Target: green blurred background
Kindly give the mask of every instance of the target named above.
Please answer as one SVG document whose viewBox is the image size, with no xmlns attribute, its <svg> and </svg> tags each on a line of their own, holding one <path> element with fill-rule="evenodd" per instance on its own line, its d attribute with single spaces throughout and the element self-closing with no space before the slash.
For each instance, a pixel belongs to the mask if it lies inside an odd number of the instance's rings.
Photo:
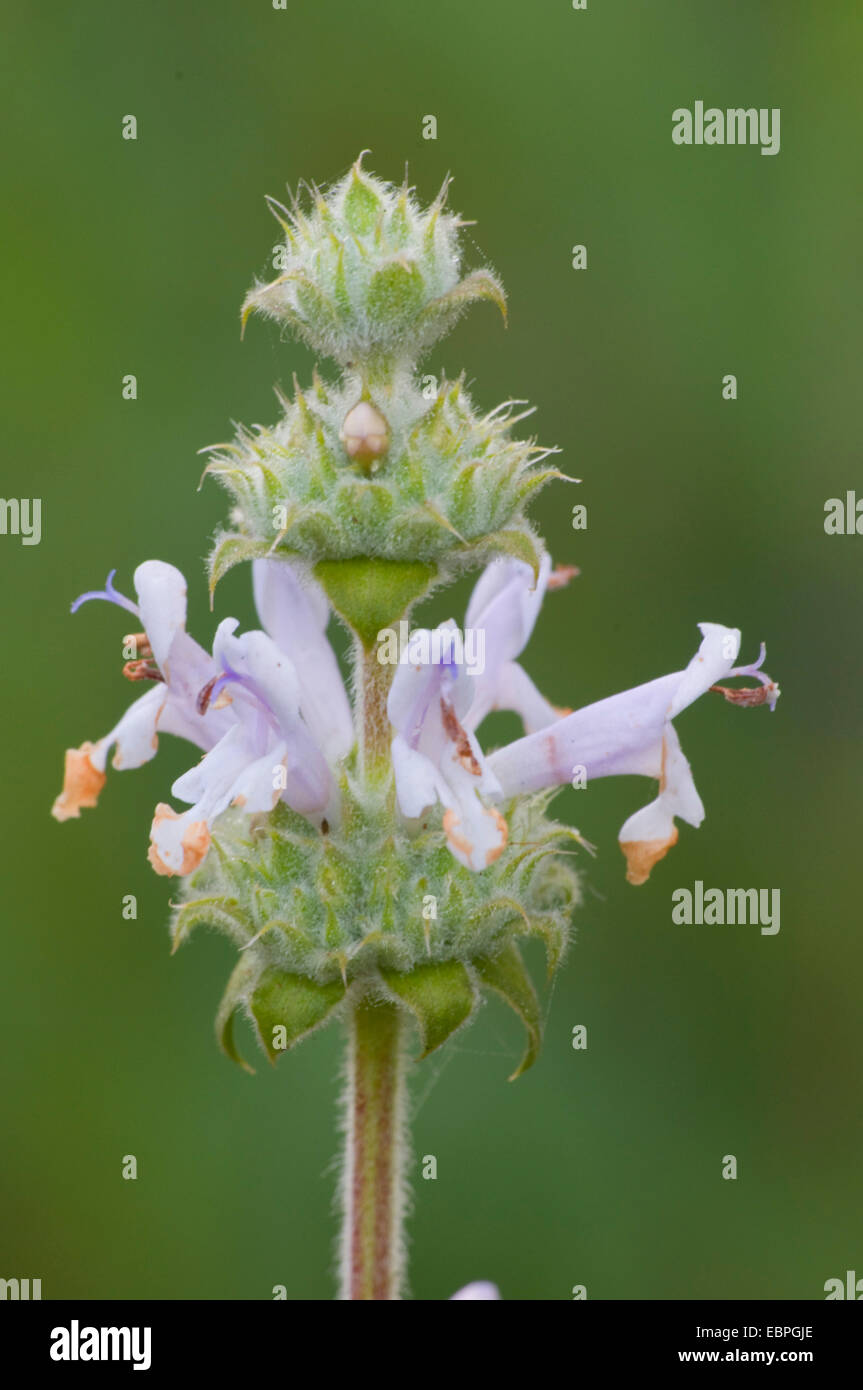
<svg viewBox="0 0 863 1390">
<path fill-rule="evenodd" d="M 505 1081 L 520 1042 L 517 1024 L 493 1002 L 442 1058 L 416 1068 L 414 1295 L 439 1300 L 472 1277 L 496 1279 L 507 1298 L 566 1299 L 583 1283 L 590 1298 L 822 1298 L 825 1279 L 863 1268 L 860 1198 L 860 639 L 863 539 L 824 535 L 823 503 L 859 482 L 859 160 L 861 12 L 853 3 L 600 3 L 438 0 L 434 5 L 319 3 L 275 11 L 267 0 L 18 6 L 5 17 L 4 257 L 6 324 L 3 496 L 42 496 L 42 544 L 1 536 L 4 654 L 2 1055 L 5 1128 L 0 1276 L 42 1277 L 44 1297 L 265 1298 L 281 1283 L 291 1299 L 331 1297 L 333 1119 L 341 1038 L 334 1028 L 250 1080 L 217 1052 L 211 1022 L 233 955 L 223 939 L 203 934 L 171 960 L 165 927 L 170 886 L 145 863 L 150 813 L 189 758 L 170 738 L 149 767 L 110 778 L 99 810 L 63 827 L 49 819 L 65 748 L 109 729 L 131 696 L 119 674 L 117 613 L 105 605 L 68 617 L 68 601 L 115 566 L 125 591 L 140 559 L 161 556 L 191 576 L 191 628 L 205 643 L 226 613 L 253 620 L 246 573 L 232 572 L 208 614 L 201 557 L 225 507 L 215 483 L 197 494 L 200 446 L 225 438 L 231 422 L 275 419 L 274 385 L 310 375 L 311 357 L 259 322 L 239 342 L 238 305 L 277 237 L 262 197 L 305 178 L 329 182 L 366 146 L 373 171 L 400 180 L 405 165 L 424 200 L 453 171 L 452 204 L 479 223 L 466 234 L 469 262 L 488 256 L 510 292 L 510 329 L 480 305 L 429 360 L 428 371 L 466 369 L 478 404 L 525 396 L 538 405 L 537 432 L 583 485 L 546 491 L 533 511 L 559 561 L 580 564 L 583 576 L 547 603 L 528 653 L 529 670 L 557 703 L 579 705 L 686 664 L 703 618 L 742 627 L 747 661 L 763 637 L 784 695 L 774 716 L 703 699 L 677 722 L 709 815 L 637 891 L 626 884 L 616 831 L 649 790 L 630 778 L 564 792 L 557 806 L 601 851 L 588 862 L 576 943 L 548 1005 L 547 1043 L 538 1067 L 514 1086 Z M 671 110 L 695 102 L 782 108 L 782 152 L 673 146 Z M 673 925 L 670 892 L 694 883 L 781 888 L 782 931 Z M 430 605 L 429 617 L 460 616 L 467 585 Z M 573 501 L 588 505 L 587 533 L 568 526 Z M 572 244 L 588 244 L 588 271 L 571 270 Z M 438 1181 L 418 1178 L 423 1154 L 437 1155 Z M 138 375 L 139 400 L 121 400 L 121 377 Z M 739 400 L 721 400 L 721 377 L 738 375 Z M 721 1179 L 722 1155 L 737 1155 L 738 1181 Z M 138 1156 L 138 1182 L 121 1180 L 121 1159 Z M 137 143 L 120 137 L 124 114 L 138 116 Z M 573 1025 L 588 1026 L 588 1051 L 572 1051 Z M 423 115 L 437 115 L 437 142 L 420 138 Z M 138 895 L 138 921 L 122 920 L 121 899 Z"/>
</svg>

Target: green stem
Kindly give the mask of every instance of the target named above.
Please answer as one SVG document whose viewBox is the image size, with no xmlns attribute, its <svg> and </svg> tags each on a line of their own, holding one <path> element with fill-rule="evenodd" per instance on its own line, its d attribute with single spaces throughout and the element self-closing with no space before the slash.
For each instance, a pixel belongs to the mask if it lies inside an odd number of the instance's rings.
<svg viewBox="0 0 863 1390">
<path fill-rule="evenodd" d="M 389 772 L 390 744 L 393 734 L 387 712 L 387 698 L 393 675 L 392 666 L 378 661 L 376 645 L 366 649 L 357 638 L 355 657 L 355 679 L 360 726 L 359 739 L 362 772 L 367 779 L 377 780 Z"/>
<path fill-rule="evenodd" d="M 406 1060 L 404 1015 L 392 1004 L 362 998 L 354 1003 L 349 1018 L 349 1041 L 344 1120 L 345 1134 L 345 1159 L 342 1177 L 341 1298 L 347 1300 L 391 1301 L 401 1298 L 404 1273 L 405 1142 Z"/>
<path fill-rule="evenodd" d="M 345 1300 L 392 1301 L 402 1296 L 405 1263 L 404 1248 L 406 1089 L 405 1016 L 396 1005 L 361 994 L 349 1001 L 347 1074 L 344 1101 L 344 1157 L 341 1184 L 342 1226 L 340 1260 L 340 1297 Z M 387 699 L 393 668 L 378 661 L 376 644 L 367 649 L 357 637 L 355 645 L 355 679 L 361 776 L 367 789 L 386 786 L 390 778 L 390 746 L 392 732 L 387 713 Z"/>
</svg>

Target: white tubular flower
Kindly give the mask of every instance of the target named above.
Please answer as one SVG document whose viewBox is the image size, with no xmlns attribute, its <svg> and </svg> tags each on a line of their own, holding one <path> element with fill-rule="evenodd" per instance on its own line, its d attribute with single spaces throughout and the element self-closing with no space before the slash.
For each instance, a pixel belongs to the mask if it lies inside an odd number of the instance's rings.
<svg viewBox="0 0 863 1390">
<path fill-rule="evenodd" d="M 627 863 L 627 879 L 635 885 L 646 881 L 652 868 L 678 840 L 675 816 L 697 827 L 704 817 L 704 809 L 671 720 L 710 688 L 719 689 L 731 702 L 743 705 L 769 704 L 773 709 L 780 691 L 761 669 L 765 651 L 752 666 L 737 668 L 734 664 L 740 648 L 740 631 L 711 623 L 701 623 L 702 643 L 687 668 L 586 707 L 558 720 L 554 725 L 510 744 L 489 758 L 489 765 L 500 782 L 504 798 L 568 783 L 576 767 L 584 767 L 587 780 L 615 774 L 642 774 L 659 780 L 659 796 L 624 822 L 619 838 Z M 721 677 L 755 675 L 760 687 L 736 690 L 715 685 Z"/>
<path fill-rule="evenodd" d="M 474 1281 L 452 1295 L 449 1301 L 501 1301 L 501 1296 L 499 1290 L 496 1285 L 488 1281 Z"/>
<path fill-rule="evenodd" d="M 619 834 L 631 884 L 641 884 L 677 839 L 676 816 L 698 827 L 705 813 L 672 723 L 675 716 L 711 687 L 739 706 L 775 705 L 780 691 L 761 669 L 765 653 L 751 666 L 735 668 L 741 632 L 711 623 L 700 624 L 703 642 L 687 668 L 569 714 L 549 705 L 516 661 L 532 631 L 545 590 L 565 583 L 573 571 L 552 572 L 546 558 L 535 585 L 531 567 L 516 561 L 495 561 L 482 573 L 468 606 L 467 626 L 485 633 L 485 670 L 477 677 L 450 662 L 428 665 L 401 665 L 394 680 L 388 709 L 397 733 L 392 750 L 399 804 L 406 817 L 417 817 L 438 799 L 445 806 L 444 827 L 456 859 L 474 870 L 482 870 L 500 854 L 506 842 L 506 824 L 488 804 L 570 783 L 576 768 L 583 768 L 587 780 L 615 774 L 640 774 L 659 779 L 659 797 L 628 819 Z M 528 734 L 485 759 L 472 731 L 492 708 L 518 712 Z M 760 684 L 738 690 L 715 684 L 722 678 L 750 675 Z M 416 643 L 415 650 L 446 650 L 445 643 Z M 455 628 L 452 621 L 437 631 Z"/>
<path fill-rule="evenodd" d="M 507 825 L 501 815 L 480 798 L 497 799 L 502 792 L 472 732 L 492 708 L 518 712 L 528 730 L 541 729 L 560 717 L 560 712 L 547 702 L 515 660 L 530 638 L 546 588 L 564 584 L 575 570 L 551 573 L 550 559 L 544 558 L 537 581 L 530 566 L 520 561 L 496 560 L 486 568 L 474 589 L 467 611 L 466 628 L 484 634 L 485 667 L 478 675 L 448 658 L 431 664 L 413 663 L 412 654 L 424 651 L 451 653 L 458 647 L 446 641 L 446 634 L 457 631 L 451 619 L 436 630 L 440 640 L 421 630 L 412 634 L 405 660 L 396 673 L 388 700 L 388 714 L 397 732 L 391 748 L 399 805 L 405 817 L 416 818 L 438 800 L 445 808 L 443 824 L 451 850 L 460 863 L 478 872 L 497 860 L 507 842 Z"/>
<path fill-rule="evenodd" d="M 106 779 L 105 770 L 110 749 L 115 748 L 112 764 L 117 770 L 138 767 L 154 756 L 158 746 L 157 729 L 178 734 L 206 751 L 227 731 L 228 723 L 223 712 L 215 711 L 215 718 L 202 719 L 194 705 L 198 691 L 219 674 L 211 657 L 185 632 L 186 584 L 178 569 L 155 560 L 140 565 L 134 574 L 138 605 L 117 592 L 113 586 L 114 571 L 110 572 L 104 591 L 88 591 L 72 604 L 72 613 L 90 599 L 104 599 L 124 608 L 138 618 L 146 630 L 133 636 L 137 658 L 127 662 L 124 672 L 130 680 L 153 680 L 157 684 L 127 710 L 113 730 L 95 743 L 88 742 L 67 752 L 64 787 L 51 812 L 59 821 L 79 817 L 81 808 L 95 806 Z"/>
<path fill-rule="evenodd" d="M 501 855 L 507 840 L 507 825 L 500 813 L 482 803 L 480 793 L 490 797 L 501 791 L 497 782 L 489 772 L 478 743 L 462 722 L 472 703 L 474 682 L 465 669 L 448 660 L 415 664 L 410 660 L 411 650 L 435 650 L 430 634 L 418 630 L 408 650 L 408 661 L 397 669 L 388 698 L 388 716 L 397 732 L 392 744 L 392 757 L 399 805 L 406 818 L 417 818 L 438 799 L 445 808 L 443 826 L 452 852 L 464 866 L 480 871 Z M 438 629 L 439 634 L 456 630 L 452 619 Z M 447 649 L 441 642 L 436 650 Z"/>
<path fill-rule="evenodd" d="M 218 628 L 212 658 L 186 633 L 186 582 L 178 570 L 157 560 L 140 565 L 134 574 L 137 606 L 114 589 L 112 572 L 103 591 L 86 592 L 73 604 L 73 612 L 87 599 L 105 598 L 139 617 L 145 631 L 135 636 L 136 658 L 123 669 L 130 679 L 152 679 L 156 686 L 130 707 L 113 731 L 97 742 L 67 752 L 65 785 L 52 810 L 58 820 L 79 816 L 82 807 L 94 806 L 104 783 L 107 755 L 115 745 L 114 768 L 138 767 L 156 753 L 159 731 L 179 735 L 205 752 L 200 762 L 175 782 L 171 792 L 192 807 L 181 815 L 164 803 L 157 807 L 151 832 L 150 861 L 160 875 L 188 874 L 198 867 L 209 849 L 212 822 L 231 803 L 251 812 L 271 810 L 280 798 L 297 811 L 320 823 L 333 809 L 335 763 L 352 745 L 350 709 L 335 657 L 324 635 L 327 615 L 318 592 L 290 574 L 283 579 L 265 565 L 254 578 L 262 618 L 272 635 L 256 630 L 237 637 L 237 620 L 227 619 Z"/>
<path fill-rule="evenodd" d="M 465 622 L 466 629 L 484 633 L 485 669 L 474 680 L 473 700 L 466 717 L 466 727 L 474 730 L 492 709 L 513 711 L 521 717 L 527 732 L 534 732 L 555 721 L 562 714 L 544 698 L 516 659 L 526 646 L 534 627 L 547 587 L 561 587 L 576 571 L 570 568 L 552 572 L 550 558 L 545 554 L 536 582 L 531 567 L 523 562 L 506 559 L 496 560 L 487 567 L 474 588 L 468 607 Z"/>
<path fill-rule="evenodd" d="M 312 735 L 331 761 L 343 758 L 354 744 L 354 733 L 352 713 L 335 654 L 325 634 L 331 610 L 325 594 L 318 584 L 307 578 L 301 579 L 291 565 L 281 560 L 256 560 L 252 566 L 255 603 L 263 628 L 282 651 L 289 653 L 298 678 L 300 712 Z"/>
</svg>

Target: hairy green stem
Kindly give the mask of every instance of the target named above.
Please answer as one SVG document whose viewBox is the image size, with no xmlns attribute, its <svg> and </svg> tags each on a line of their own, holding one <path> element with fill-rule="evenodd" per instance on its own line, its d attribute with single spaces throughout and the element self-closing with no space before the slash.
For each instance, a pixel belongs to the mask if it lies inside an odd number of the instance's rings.
<svg viewBox="0 0 863 1390">
<path fill-rule="evenodd" d="M 390 741 L 393 733 L 387 713 L 387 698 L 392 678 L 392 666 L 378 661 L 377 646 L 365 648 L 357 638 L 355 657 L 355 678 L 359 720 L 359 739 L 362 772 L 366 778 L 378 779 L 389 770 Z"/>
<path fill-rule="evenodd" d="M 404 1276 L 405 1140 L 406 1078 L 405 1017 L 394 1004 L 362 998 L 353 1004 L 349 1017 L 348 1063 L 344 1104 L 345 1153 L 341 1189 L 343 1221 L 340 1264 L 340 1298 L 347 1300 L 392 1301 L 402 1297 Z"/>
<path fill-rule="evenodd" d="M 349 1001 L 347 1059 L 343 1119 L 345 1141 L 341 1182 L 340 1297 L 346 1300 L 389 1301 L 399 1299 L 403 1293 L 406 1126 L 406 1016 L 395 1004 L 360 993 Z M 377 661 L 377 647 L 366 648 L 357 637 L 355 648 L 355 672 L 361 776 L 367 788 L 385 785 L 390 775 L 390 744 L 392 732 L 387 713 L 387 699 L 393 668 Z"/>
</svg>

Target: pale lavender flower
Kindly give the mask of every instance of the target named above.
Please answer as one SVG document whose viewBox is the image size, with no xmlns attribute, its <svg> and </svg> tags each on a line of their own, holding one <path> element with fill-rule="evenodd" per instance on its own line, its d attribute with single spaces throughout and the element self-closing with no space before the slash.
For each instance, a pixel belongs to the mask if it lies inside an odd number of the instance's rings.
<svg viewBox="0 0 863 1390">
<path fill-rule="evenodd" d="M 613 774 L 640 774 L 659 780 L 659 796 L 627 819 L 619 835 L 630 883 L 643 884 L 655 863 L 677 842 L 676 816 L 697 827 L 706 814 L 671 721 L 711 687 L 737 705 L 775 704 L 780 690 L 761 669 L 765 652 L 750 666 L 736 667 L 741 633 L 718 624 L 701 623 L 701 646 L 686 668 L 568 714 L 559 712 L 545 700 L 515 660 L 528 640 L 551 573 L 546 561 L 535 584 L 532 568 L 518 561 L 498 560 L 488 567 L 477 584 L 468 609 L 468 626 L 485 627 L 486 670 L 479 678 L 451 662 L 399 667 L 389 697 L 389 716 L 396 730 L 392 751 L 399 804 L 404 815 L 415 819 L 437 800 L 445 807 L 444 826 L 454 857 L 475 871 L 487 867 L 502 853 L 507 839 L 507 824 L 493 803 L 569 783 L 580 768 L 588 781 Z M 486 758 L 474 734 L 475 727 L 490 709 L 514 710 L 523 720 L 528 734 Z M 716 685 L 722 677 L 755 676 L 760 686 L 740 690 Z"/>
<path fill-rule="evenodd" d="M 67 752 L 65 786 L 52 811 L 59 820 L 78 816 L 82 807 L 94 806 L 105 781 L 107 756 L 114 746 L 113 767 L 123 769 L 140 766 L 154 756 L 161 731 L 179 735 L 203 750 L 203 759 L 173 784 L 172 794 L 192 807 L 180 815 L 164 802 L 157 807 L 151 832 L 150 860 L 157 872 L 168 875 L 192 873 L 208 852 L 212 822 L 232 803 L 250 812 L 271 810 L 279 799 L 317 823 L 336 814 L 334 766 L 354 743 L 352 715 L 335 656 L 325 636 L 329 608 L 321 592 L 280 561 L 257 561 L 254 568 L 255 598 L 265 630 L 237 635 L 238 621 L 229 618 L 218 626 L 211 657 L 186 632 L 186 583 L 178 569 L 159 561 L 148 561 L 134 572 L 137 605 L 114 590 L 111 573 L 104 591 L 88 591 L 72 607 L 98 597 L 115 603 L 139 617 L 145 632 L 136 636 L 139 658 L 126 664 L 125 672 L 133 680 L 152 678 L 155 686 L 131 706 L 111 732 L 98 741 Z"/>
<path fill-rule="evenodd" d="M 502 1298 L 497 1286 L 488 1281 L 474 1281 L 452 1295 L 449 1301 L 478 1301 L 482 1300 L 497 1301 Z"/>
<path fill-rule="evenodd" d="M 671 721 L 711 687 L 737 705 L 774 704 L 780 691 L 761 669 L 765 650 L 751 666 L 735 667 L 741 633 L 717 624 L 701 623 L 702 645 L 686 668 L 572 713 L 558 710 L 543 697 L 517 661 L 532 632 L 544 594 L 566 582 L 573 571 L 553 571 L 546 556 L 536 579 L 529 565 L 513 560 L 495 560 L 481 575 L 468 605 L 467 627 L 484 632 L 486 661 L 479 675 L 455 659 L 456 646 L 441 639 L 456 629 L 453 620 L 441 625 L 428 649 L 448 653 L 441 660 L 400 663 L 387 698 L 397 796 L 402 815 L 415 820 L 437 801 L 444 807 L 443 827 L 455 859 L 477 872 L 496 861 L 507 843 L 508 826 L 496 803 L 570 782 L 577 767 L 589 780 L 613 774 L 642 774 L 659 780 L 659 796 L 628 819 L 619 833 L 631 883 L 642 883 L 678 837 L 675 817 L 699 826 L 705 812 Z M 338 818 L 335 769 L 355 741 L 351 710 L 334 653 L 325 635 L 330 609 L 321 590 L 285 562 L 261 560 L 254 564 L 254 598 L 265 630 L 237 634 L 238 621 L 226 618 L 217 628 L 212 657 L 186 633 L 186 584 L 178 569 L 158 561 L 145 562 L 134 572 L 137 605 L 113 588 L 113 571 L 104 590 L 85 593 L 72 607 L 100 597 L 138 616 L 145 632 L 135 635 L 139 655 L 124 668 L 132 680 L 153 679 L 154 687 L 132 705 L 109 735 L 67 753 L 65 786 L 52 811 L 62 821 L 97 803 L 112 746 L 114 768 L 138 767 L 155 755 L 160 731 L 179 735 L 203 751 L 201 760 L 173 784 L 172 793 L 191 808 L 181 814 L 165 803 L 158 804 L 151 831 L 150 861 L 161 875 L 189 874 L 201 863 L 209 848 L 212 823 L 231 804 L 252 813 L 270 811 L 280 798 L 317 825 Z M 474 731 L 492 709 L 513 710 L 522 719 L 527 735 L 486 758 Z M 754 676 L 760 685 L 740 690 L 717 685 L 721 677 Z"/>
</svg>

